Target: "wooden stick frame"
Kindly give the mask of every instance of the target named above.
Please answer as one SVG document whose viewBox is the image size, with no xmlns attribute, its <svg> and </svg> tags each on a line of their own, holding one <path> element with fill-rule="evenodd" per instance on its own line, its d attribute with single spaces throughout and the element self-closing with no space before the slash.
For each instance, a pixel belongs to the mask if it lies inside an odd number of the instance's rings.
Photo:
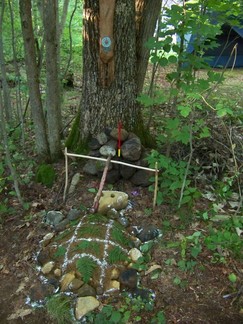
<svg viewBox="0 0 243 324">
<path fill-rule="evenodd" d="M 66 201 L 66 197 L 68 185 L 68 157 L 74 157 L 90 159 L 94 160 L 107 162 L 107 159 L 103 158 L 95 157 L 86 155 L 70 153 L 67 152 L 67 148 L 65 146 L 64 156 L 65 154 L 65 184 L 63 198 L 64 203 Z M 153 209 L 155 208 L 157 199 L 158 185 L 158 175 L 159 171 L 158 168 L 158 164 L 156 161 L 155 165 L 155 169 L 145 167 L 127 163 L 120 161 L 114 160 L 110 160 L 110 163 L 118 164 L 139 169 L 150 171 L 155 173 L 155 183 L 154 192 L 153 205 Z"/>
</svg>

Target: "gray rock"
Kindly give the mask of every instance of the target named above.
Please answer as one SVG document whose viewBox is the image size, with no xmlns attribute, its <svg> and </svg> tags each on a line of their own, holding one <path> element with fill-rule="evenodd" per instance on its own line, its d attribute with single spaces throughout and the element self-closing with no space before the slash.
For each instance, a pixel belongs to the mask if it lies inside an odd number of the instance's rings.
<svg viewBox="0 0 243 324">
<path fill-rule="evenodd" d="M 84 172 L 90 175 L 97 175 L 98 171 L 97 166 L 97 162 L 94 160 L 88 160 L 84 166 L 83 169 Z"/>
<path fill-rule="evenodd" d="M 68 213 L 67 218 L 70 222 L 71 221 L 78 219 L 81 215 L 81 214 L 80 210 L 76 209 L 71 209 Z"/>
<path fill-rule="evenodd" d="M 116 154 L 116 150 L 112 147 L 108 145 L 103 145 L 100 149 L 99 151 L 102 156 L 106 157 L 110 156 L 108 155 L 115 156 Z"/>
<path fill-rule="evenodd" d="M 121 165 L 120 169 L 120 173 L 123 178 L 127 180 L 128 179 L 129 179 L 133 176 L 136 171 L 136 169 L 135 168 L 122 165 Z M 123 161 L 126 162 L 128 161 Z"/>
<path fill-rule="evenodd" d="M 94 288 L 91 286 L 87 284 L 82 285 L 78 290 L 77 293 L 79 297 L 94 296 L 94 297 L 96 296 L 96 292 L 95 288 Z"/>
<path fill-rule="evenodd" d="M 37 260 L 38 264 L 40 264 L 42 266 L 47 263 L 50 259 L 50 254 L 48 250 L 41 250 L 39 254 L 37 256 Z"/>
<path fill-rule="evenodd" d="M 92 150 L 87 154 L 90 156 L 97 157 L 101 157 L 101 155 L 99 151 L 99 149 L 97 150 Z"/>
<path fill-rule="evenodd" d="M 59 211 L 49 211 L 46 216 L 46 223 L 50 225 L 55 226 L 61 222 L 64 218 L 64 215 Z"/>
<path fill-rule="evenodd" d="M 132 138 L 124 142 L 121 147 L 121 154 L 123 158 L 128 160 L 131 161 L 136 161 L 140 159 L 142 147 L 141 142 L 139 138 L 135 137 L 136 138 Z"/>
<path fill-rule="evenodd" d="M 130 180 L 134 185 L 139 186 L 146 187 L 152 184 L 152 181 L 151 183 L 150 179 L 153 175 L 153 173 L 149 171 L 145 170 L 137 170 L 134 175 L 130 178 Z"/>
<path fill-rule="evenodd" d="M 120 174 L 119 170 L 115 169 L 110 170 L 112 171 L 108 171 L 106 179 L 106 183 L 111 184 L 113 184 L 117 182 L 120 178 Z"/>
<path fill-rule="evenodd" d="M 107 135 L 103 132 L 100 133 L 96 136 L 98 137 L 96 137 L 100 145 L 104 145 L 108 140 L 108 139 Z"/>
<path fill-rule="evenodd" d="M 68 193 L 69 195 L 73 193 L 75 190 L 78 183 L 80 179 L 80 173 L 76 173 L 73 177 L 71 181 L 71 182 Z"/>
<path fill-rule="evenodd" d="M 125 129 L 122 128 L 121 131 L 121 140 L 122 142 L 126 140 L 127 139 L 129 134 L 128 133 Z M 110 134 L 110 136 L 117 140 L 118 140 L 118 129 L 116 128 L 112 130 Z"/>
<path fill-rule="evenodd" d="M 143 226 L 133 226 L 133 232 L 136 237 L 142 242 L 146 242 L 152 240 L 161 235 L 161 231 L 153 225 L 147 225 Z"/>
<path fill-rule="evenodd" d="M 58 225 L 57 223 L 54 227 L 55 231 L 59 232 L 65 230 L 67 225 L 69 222 L 69 220 L 67 219 L 62 220 Z"/>
<path fill-rule="evenodd" d="M 92 138 L 88 144 L 89 148 L 92 150 L 96 150 L 100 148 L 101 146 L 99 142 L 96 138 Z"/>
<path fill-rule="evenodd" d="M 134 291 L 137 287 L 137 283 L 138 279 L 137 272 L 135 269 L 129 269 L 122 271 L 119 278 L 120 284 L 120 289 L 121 291 L 124 289 L 130 291 Z"/>
</svg>

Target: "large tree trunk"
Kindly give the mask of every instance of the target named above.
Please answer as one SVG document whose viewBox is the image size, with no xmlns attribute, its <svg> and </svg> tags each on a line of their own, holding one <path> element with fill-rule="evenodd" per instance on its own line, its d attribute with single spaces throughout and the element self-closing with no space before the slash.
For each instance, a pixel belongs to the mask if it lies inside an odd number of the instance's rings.
<svg viewBox="0 0 243 324">
<path fill-rule="evenodd" d="M 145 39 L 153 34 L 155 27 L 156 18 L 153 18 L 151 28 L 145 27 L 142 24 L 150 24 L 149 17 L 148 0 L 141 1 L 140 15 L 146 14 L 146 17 L 141 17 L 140 21 L 136 23 L 136 11 L 135 0 L 106 0 L 84 0 L 83 55 L 83 91 L 80 108 L 81 112 L 80 124 L 81 134 L 81 139 L 85 140 L 89 134 L 94 134 L 107 127 L 116 127 L 119 120 L 127 130 L 137 130 L 140 126 L 143 133 L 143 126 L 140 107 L 136 102 L 136 98 L 141 88 L 144 80 L 149 52 L 143 53 L 137 62 L 137 47 L 144 52 L 142 44 Z M 100 44 L 106 32 L 110 37 L 111 45 L 107 52 Z M 157 17 L 160 8 L 157 4 L 158 0 L 154 0 L 151 6 L 153 14 Z M 115 1 L 114 20 L 111 13 Z M 156 3 L 156 8 L 152 8 L 155 1 Z M 155 15 L 155 9 L 158 10 Z"/>
<path fill-rule="evenodd" d="M 58 51 L 57 22 L 57 13 L 58 13 L 56 0 L 46 0 L 44 3 L 43 19 L 45 34 L 46 58 L 46 104 L 47 114 L 48 134 L 48 138 L 51 156 L 51 158 L 53 161 L 59 158 L 61 154 L 61 125 L 62 117 L 61 119 L 60 98 L 60 89 L 58 67 Z"/>
<path fill-rule="evenodd" d="M 24 41 L 25 57 L 27 78 L 29 90 L 30 102 L 33 122 L 34 124 L 34 128 L 37 151 L 39 158 L 44 160 L 48 160 L 50 155 L 49 152 L 49 147 L 46 133 L 45 122 L 44 114 L 42 104 L 40 91 L 39 76 L 38 68 L 36 59 L 35 46 L 34 36 L 32 23 L 31 12 L 31 0 L 19 0 L 20 14 L 21 19 L 22 31 Z"/>
</svg>

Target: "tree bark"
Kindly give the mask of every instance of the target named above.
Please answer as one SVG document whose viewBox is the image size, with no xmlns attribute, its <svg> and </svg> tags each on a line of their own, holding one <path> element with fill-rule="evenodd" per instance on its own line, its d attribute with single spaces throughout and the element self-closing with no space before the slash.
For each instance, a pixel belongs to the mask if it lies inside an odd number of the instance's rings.
<svg viewBox="0 0 243 324">
<path fill-rule="evenodd" d="M 149 57 L 150 51 L 145 45 L 146 41 L 153 36 L 156 28 L 156 24 L 161 10 L 162 0 L 136 0 L 136 42 L 137 64 L 137 89 L 138 93 L 142 92 L 146 72 L 148 64 Z"/>
<path fill-rule="evenodd" d="M 11 124 L 12 118 L 12 106 L 10 97 L 10 93 L 7 81 L 7 74 L 5 64 L 4 52 L 3 47 L 2 27 L 3 23 L 3 19 L 5 7 L 5 0 L 2 0 L 2 4 L 0 16 L 0 62 L 1 80 L 3 91 L 4 109 L 7 121 Z"/>
<path fill-rule="evenodd" d="M 121 120 L 123 125 L 129 130 L 133 129 L 137 119 L 140 118 L 140 112 L 136 104 L 135 99 L 137 94 L 136 77 L 136 50 L 135 7 L 134 1 L 128 0 L 124 0 L 116 1 L 114 19 L 114 78 L 110 85 L 106 87 L 103 86 L 101 81 L 99 40 L 100 36 L 99 27 L 99 0 L 85 0 L 84 5 L 83 65 L 83 92 L 81 102 L 81 138 L 84 139 L 90 134 L 94 134 L 107 127 L 116 127 L 119 120 Z"/>
<path fill-rule="evenodd" d="M 23 38 L 24 42 L 25 56 L 26 67 L 27 79 L 29 90 L 30 101 L 32 116 L 33 121 L 34 125 L 35 138 L 37 150 L 38 155 L 41 160 L 48 160 L 50 155 L 45 125 L 45 121 L 41 98 L 39 79 L 39 75 L 37 63 L 36 58 L 35 45 L 32 21 L 31 16 L 31 0 L 19 0 L 19 4 L 21 21 Z"/>
<path fill-rule="evenodd" d="M 48 134 L 48 138 L 51 156 L 53 162 L 61 156 L 61 125 L 62 117 L 61 119 L 60 98 L 60 90 L 58 62 L 58 51 L 57 22 L 57 4 L 56 0 L 45 0 L 44 5 L 43 19 L 45 34 L 46 60 L 46 106 L 47 114 Z"/>
<path fill-rule="evenodd" d="M 130 131 L 144 131 L 140 108 L 136 101 L 137 96 L 142 87 L 147 66 L 147 62 L 149 55 L 149 51 L 141 45 L 153 33 L 160 8 L 158 5 L 159 0 L 154 0 L 152 5 L 147 4 L 152 1 L 144 0 L 140 0 L 140 11 L 141 16 L 140 21 L 136 20 L 136 13 L 135 0 L 120 0 L 115 2 L 114 19 L 112 22 L 110 11 L 114 2 L 109 5 L 109 1 L 105 2 L 106 8 L 99 7 L 105 1 L 93 0 L 84 0 L 83 45 L 83 92 L 80 106 L 81 116 L 80 122 L 81 136 L 81 142 L 86 140 L 89 135 L 93 135 L 107 127 L 117 127 L 118 122 L 122 121 L 123 127 Z M 101 46 L 103 37 L 104 29 L 109 33 L 111 42 L 110 49 L 110 56 L 106 53 L 101 53 Z M 149 10 L 157 17 L 155 18 L 150 15 Z M 151 25 L 150 19 L 152 19 L 152 26 L 142 26 L 145 24 Z M 137 51 L 142 51 L 139 56 Z M 104 13 L 107 14 L 107 20 L 105 17 Z M 104 27 L 106 23 L 110 25 Z"/>
</svg>

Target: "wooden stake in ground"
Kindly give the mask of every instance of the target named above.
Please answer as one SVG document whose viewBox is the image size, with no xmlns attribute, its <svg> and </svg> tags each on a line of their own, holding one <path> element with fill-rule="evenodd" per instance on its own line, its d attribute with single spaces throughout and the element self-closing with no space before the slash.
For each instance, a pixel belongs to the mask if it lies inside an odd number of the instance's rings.
<svg viewBox="0 0 243 324">
<path fill-rule="evenodd" d="M 93 213 L 96 213 L 98 209 L 99 205 L 99 201 L 101 197 L 103 188 L 105 183 L 106 178 L 108 170 L 112 155 L 109 155 L 109 156 L 106 161 L 106 163 L 101 180 L 100 184 L 99 189 L 94 200 L 93 205 L 91 209 L 92 214 Z"/>
</svg>

